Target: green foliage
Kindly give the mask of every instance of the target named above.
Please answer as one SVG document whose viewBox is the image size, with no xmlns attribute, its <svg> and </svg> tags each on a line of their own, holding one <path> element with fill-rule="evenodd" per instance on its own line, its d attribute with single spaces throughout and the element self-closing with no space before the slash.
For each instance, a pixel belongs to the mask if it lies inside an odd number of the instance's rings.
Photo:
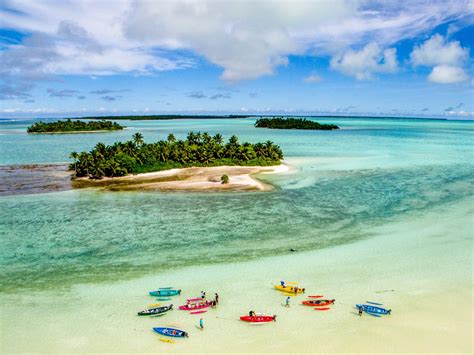
<svg viewBox="0 0 474 355">
<path fill-rule="evenodd" d="M 227 118 L 231 119 L 244 118 L 252 117 L 248 115 L 142 115 L 140 116 L 111 116 L 89 117 L 82 117 L 82 119 L 97 120 L 97 119 L 104 120 L 104 119 L 111 120 L 162 120 L 185 119 L 218 119 Z"/>
<path fill-rule="evenodd" d="M 60 133 L 64 132 L 87 131 L 112 130 L 121 130 L 125 127 L 117 123 L 103 120 L 99 121 L 92 121 L 88 122 L 79 120 L 73 121 L 70 119 L 66 120 L 58 120 L 60 121 L 46 123 L 41 121 L 37 122 L 30 126 L 27 130 L 28 133 Z"/>
<path fill-rule="evenodd" d="M 70 170 L 75 170 L 77 178 L 87 176 L 93 178 L 112 177 L 178 168 L 194 166 L 198 167 L 227 165 L 232 166 L 263 166 L 278 165 L 283 157 L 281 149 L 270 141 L 255 144 L 247 143 L 239 144 L 237 136 L 232 136 L 226 144 L 221 134 L 212 136 L 207 133 L 190 132 L 185 140 L 178 140 L 171 134 L 164 140 L 148 144 L 143 141 L 143 135 L 139 133 L 134 134 L 133 140 L 122 142 L 117 142 L 110 146 L 99 143 L 89 152 L 71 152 L 70 157 L 75 160 L 70 166 Z"/>
<path fill-rule="evenodd" d="M 299 118 L 285 118 L 287 119 L 279 117 L 275 118 L 262 118 L 257 120 L 254 127 L 261 128 L 284 129 L 291 129 L 314 130 L 330 130 L 339 129 L 339 127 L 335 125 L 331 124 L 321 124 L 317 122 L 305 119 Z"/>
<path fill-rule="evenodd" d="M 227 184 L 229 183 L 229 179 L 228 175 L 225 174 L 221 176 L 221 180 L 220 178 L 222 184 Z"/>
</svg>

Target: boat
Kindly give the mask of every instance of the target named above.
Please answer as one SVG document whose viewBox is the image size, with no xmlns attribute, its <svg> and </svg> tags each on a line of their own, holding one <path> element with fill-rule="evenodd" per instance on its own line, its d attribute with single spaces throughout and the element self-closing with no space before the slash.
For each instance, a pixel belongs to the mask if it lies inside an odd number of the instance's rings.
<svg viewBox="0 0 474 355">
<path fill-rule="evenodd" d="M 257 315 L 253 316 L 242 316 L 239 318 L 243 321 L 249 322 L 252 323 L 265 323 L 273 321 L 276 321 L 276 315 L 272 316 L 264 315 Z"/>
<path fill-rule="evenodd" d="M 179 310 L 193 311 L 195 310 L 207 308 L 211 306 L 213 302 L 209 301 L 205 301 L 201 299 L 198 300 L 191 301 L 187 301 L 186 305 L 179 306 Z"/>
<path fill-rule="evenodd" d="M 173 306 L 172 304 L 168 306 L 166 306 L 151 308 L 141 311 L 137 313 L 140 316 L 145 316 L 161 314 L 169 311 L 172 310 Z"/>
<path fill-rule="evenodd" d="M 323 300 L 317 299 L 310 299 L 312 300 L 308 300 L 302 301 L 302 304 L 307 306 L 320 307 L 331 305 L 335 303 L 335 302 L 334 298 L 333 300 L 321 299 Z"/>
<path fill-rule="evenodd" d="M 391 313 L 391 309 L 386 309 L 381 307 L 377 307 L 372 305 L 362 304 L 356 304 L 356 308 L 358 309 L 362 308 L 363 311 L 370 314 L 381 315 L 390 315 Z"/>
<path fill-rule="evenodd" d="M 154 296 L 160 297 L 163 296 L 174 296 L 179 295 L 181 294 L 181 290 L 167 289 L 160 289 L 158 290 L 149 292 L 149 295 Z"/>
<path fill-rule="evenodd" d="M 193 311 L 189 313 L 191 314 L 200 314 L 205 313 L 208 311 L 206 310 L 196 310 L 198 311 Z"/>
<path fill-rule="evenodd" d="M 303 293 L 305 292 L 305 288 L 301 288 L 301 287 L 286 285 L 287 286 L 278 285 L 273 286 L 278 290 L 284 292 L 294 294 L 296 288 L 298 289 L 297 293 Z"/>
<path fill-rule="evenodd" d="M 154 327 L 153 330 L 158 333 L 166 336 L 173 337 L 188 337 L 188 333 L 182 330 L 174 328 L 166 327 Z"/>
</svg>

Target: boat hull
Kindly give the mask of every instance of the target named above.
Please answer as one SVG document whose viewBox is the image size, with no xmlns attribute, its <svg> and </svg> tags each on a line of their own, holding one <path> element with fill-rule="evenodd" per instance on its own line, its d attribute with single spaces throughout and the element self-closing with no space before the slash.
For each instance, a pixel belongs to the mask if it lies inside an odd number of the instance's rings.
<svg viewBox="0 0 474 355">
<path fill-rule="evenodd" d="M 307 300 L 302 302 L 303 305 L 315 307 L 322 307 L 334 304 L 335 300 Z"/>
<path fill-rule="evenodd" d="M 372 306 L 373 305 L 360 304 L 356 304 L 356 308 L 362 308 L 363 311 L 367 313 L 381 315 L 389 315 L 391 314 L 391 310 L 380 307 Z"/>
<path fill-rule="evenodd" d="M 206 302 L 205 304 L 193 304 L 183 305 L 178 307 L 180 310 L 191 311 L 208 308 L 209 306 L 210 308 L 211 304 L 210 302 Z"/>
<path fill-rule="evenodd" d="M 149 292 L 149 295 L 154 296 L 160 297 L 165 296 L 173 296 L 180 295 L 181 291 L 182 290 L 159 289 L 161 290 L 158 290 Z"/>
<path fill-rule="evenodd" d="M 160 314 L 167 312 L 171 310 L 172 310 L 173 305 L 169 305 L 171 306 L 156 307 L 144 310 L 137 313 L 140 316 L 148 316 Z"/>
<path fill-rule="evenodd" d="M 157 327 L 153 328 L 154 331 L 165 336 L 174 337 L 187 337 L 187 333 L 185 331 L 173 328 L 165 327 Z"/>
<path fill-rule="evenodd" d="M 265 323 L 277 320 L 275 316 L 242 316 L 239 318 L 243 321 L 253 323 Z"/>
<path fill-rule="evenodd" d="M 295 286 L 286 286 L 276 285 L 275 288 L 276 289 L 283 292 L 290 293 L 294 294 L 295 292 Z M 298 287 L 298 291 L 297 292 L 298 294 L 306 292 L 305 291 L 305 289 L 303 288 Z"/>
</svg>

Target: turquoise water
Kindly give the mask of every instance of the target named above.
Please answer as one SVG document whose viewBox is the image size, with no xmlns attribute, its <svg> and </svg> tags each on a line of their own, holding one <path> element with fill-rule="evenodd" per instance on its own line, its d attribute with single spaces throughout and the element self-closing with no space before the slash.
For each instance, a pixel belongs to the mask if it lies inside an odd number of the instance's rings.
<svg viewBox="0 0 474 355">
<path fill-rule="evenodd" d="M 253 142 L 271 140 L 281 146 L 288 164 L 297 168 L 294 173 L 260 176 L 278 188 L 270 193 L 220 193 L 98 192 L 91 190 L 81 190 L 0 198 L 0 264 L 2 275 L 2 292 L 17 292 L 27 289 L 52 289 L 67 288 L 81 282 L 96 282 L 135 277 L 177 267 L 241 260 L 288 253 L 290 249 L 309 250 L 347 243 L 370 236 L 366 230 L 401 216 L 423 213 L 441 205 L 473 198 L 474 184 L 474 122 L 450 121 L 328 118 L 317 121 L 337 123 L 342 130 L 330 132 L 254 129 L 252 119 L 222 120 L 125 121 L 126 131 L 97 134 L 47 135 L 27 135 L 24 130 L 31 122 L 0 122 L 0 165 L 67 162 L 69 152 L 90 149 L 99 141 L 109 143 L 130 138 L 137 131 L 142 132 L 146 141 L 162 140 L 171 132 L 182 138 L 190 130 L 220 132 L 227 138 L 234 133 L 244 141 Z"/>
</svg>

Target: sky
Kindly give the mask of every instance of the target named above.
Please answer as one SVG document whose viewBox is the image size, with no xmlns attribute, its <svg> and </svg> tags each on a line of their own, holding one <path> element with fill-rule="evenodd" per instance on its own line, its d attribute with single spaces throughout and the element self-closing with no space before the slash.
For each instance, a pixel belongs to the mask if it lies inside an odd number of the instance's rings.
<svg viewBox="0 0 474 355">
<path fill-rule="evenodd" d="M 474 1 L 443 1 L 299 0 L 288 1 L 150 0 L 1 0 L 0 5 L 0 117 L 67 117 L 132 114 L 207 114 L 370 115 L 424 117 L 474 118 L 473 40 L 474 36 Z"/>
</svg>

